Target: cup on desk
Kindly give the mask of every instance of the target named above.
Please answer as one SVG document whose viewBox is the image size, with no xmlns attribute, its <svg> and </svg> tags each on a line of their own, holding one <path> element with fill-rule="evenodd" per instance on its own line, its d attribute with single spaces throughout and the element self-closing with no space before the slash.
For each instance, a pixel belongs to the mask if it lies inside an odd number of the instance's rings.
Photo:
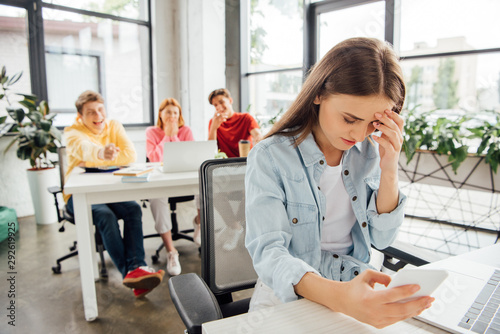
<svg viewBox="0 0 500 334">
<path fill-rule="evenodd" d="M 250 141 L 246 140 L 240 140 L 238 144 L 239 148 L 239 153 L 240 157 L 247 157 L 249 153 L 250 149 Z"/>
</svg>

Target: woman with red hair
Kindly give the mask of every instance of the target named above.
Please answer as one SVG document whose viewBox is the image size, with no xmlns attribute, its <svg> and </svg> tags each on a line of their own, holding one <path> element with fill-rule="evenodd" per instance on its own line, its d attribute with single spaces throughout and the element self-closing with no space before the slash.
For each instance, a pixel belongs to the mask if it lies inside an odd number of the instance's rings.
<svg viewBox="0 0 500 334">
<path fill-rule="evenodd" d="M 167 98 L 161 102 L 159 109 L 157 124 L 146 129 L 146 150 L 149 161 L 154 162 L 163 162 L 163 147 L 165 142 L 184 141 L 194 141 L 191 129 L 186 125 L 182 116 L 182 110 L 178 101 L 173 98 Z M 179 255 L 173 244 L 172 236 L 171 232 L 172 226 L 169 209 L 168 198 L 158 198 L 156 199 L 150 199 L 151 209 L 155 222 L 155 229 L 160 235 L 166 248 L 168 261 L 167 264 L 167 272 L 172 276 L 181 274 L 181 267 L 178 259 Z"/>
</svg>

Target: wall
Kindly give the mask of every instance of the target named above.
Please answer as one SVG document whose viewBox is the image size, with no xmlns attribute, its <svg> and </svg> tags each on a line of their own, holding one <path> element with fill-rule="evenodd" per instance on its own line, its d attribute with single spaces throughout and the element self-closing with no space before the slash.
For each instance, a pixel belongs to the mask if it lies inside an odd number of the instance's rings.
<svg viewBox="0 0 500 334">
<path fill-rule="evenodd" d="M 225 39 L 224 0 L 175 0 L 169 1 L 153 0 L 153 44 L 154 84 L 156 88 L 156 95 L 154 101 L 155 121 L 157 117 L 159 101 L 167 97 L 175 97 L 181 104 L 186 123 L 192 128 L 195 140 L 206 140 L 208 133 L 208 123 L 213 114 L 213 108 L 209 104 L 207 98 L 211 90 L 225 86 Z M 0 205 L 14 208 L 20 217 L 34 214 L 25 170 L 30 167 L 28 162 L 19 160 L 16 156 L 15 147 L 4 155 L 3 151 L 13 137 L 1 137 L 0 142 Z M 145 143 L 145 126 L 135 128 L 127 128 L 127 133 L 135 145 L 139 162 L 144 161 L 146 156 Z"/>
</svg>

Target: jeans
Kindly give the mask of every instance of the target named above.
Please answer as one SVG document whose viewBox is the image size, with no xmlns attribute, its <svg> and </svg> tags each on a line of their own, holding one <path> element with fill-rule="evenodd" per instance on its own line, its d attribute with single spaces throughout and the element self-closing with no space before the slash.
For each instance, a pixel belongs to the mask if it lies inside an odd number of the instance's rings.
<svg viewBox="0 0 500 334">
<path fill-rule="evenodd" d="M 146 264 L 143 242 L 142 219 L 142 211 L 139 205 L 134 201 L 125 202 L 91 205 L 93 222 L 100 233 L 105 247 L 113 262 L 124 278 L 128 272 Z M 67 209 L 70 214 L 74 215 L 73 200 L 71 196 L 67 203 Z M 122 239 L 118 223 L 119 218 L 124 220 L 124 230 Z"/>
</svg>

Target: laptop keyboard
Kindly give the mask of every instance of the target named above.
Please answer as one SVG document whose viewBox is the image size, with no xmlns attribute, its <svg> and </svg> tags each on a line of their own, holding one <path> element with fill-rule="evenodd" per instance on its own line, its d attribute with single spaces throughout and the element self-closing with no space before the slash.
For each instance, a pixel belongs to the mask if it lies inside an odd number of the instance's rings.
<svg viewBox="0 0 500 334">
<path fill-rule="evenodd" d="M 494 273 L 485 285 L 474 302 L 458 325 L 463 328 L 469 330 L 474 333 L 485 334 L 500 334 L 500 314 L 499 310 L 500 300 L 500 270 L 495 270 Z"/>
</svg>

